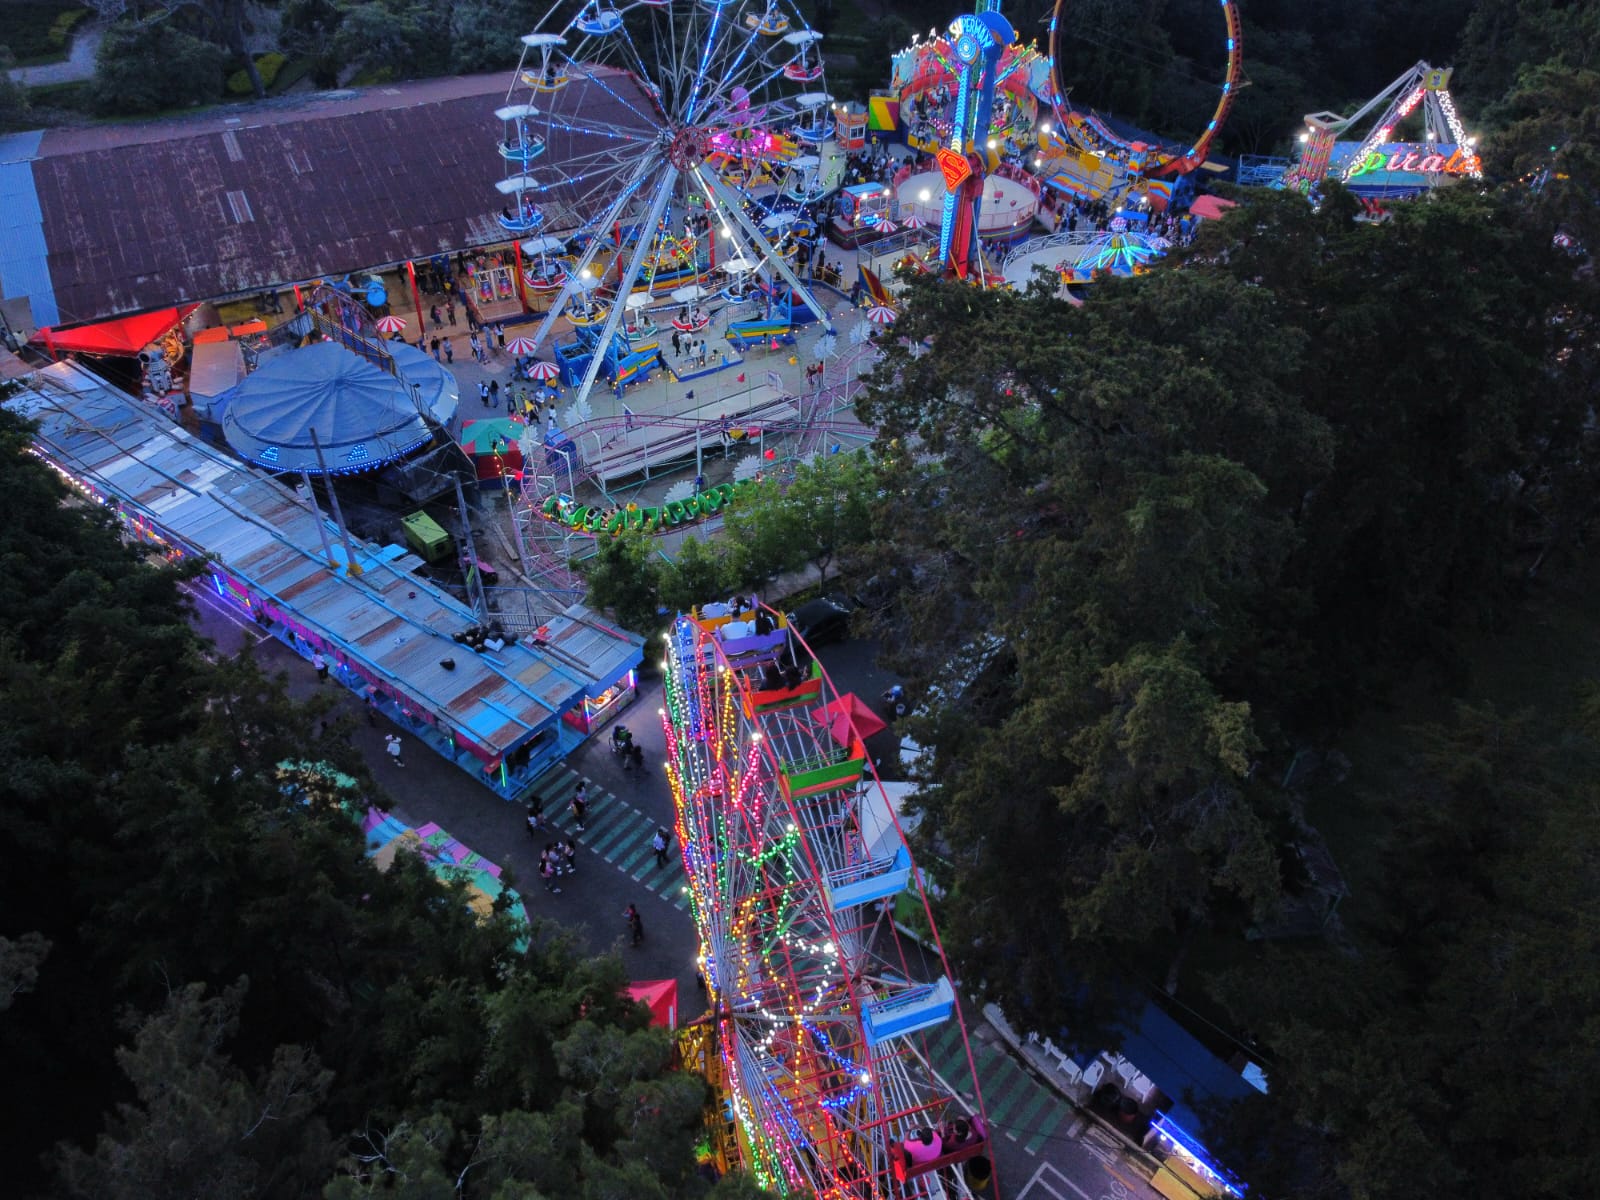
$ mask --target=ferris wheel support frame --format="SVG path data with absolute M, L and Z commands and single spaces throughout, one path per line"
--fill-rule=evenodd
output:
M 724 208 L 744 229 L 746 233 L 755 237 L 759 244 L 766 244 L 766 239 L 762 236 L 756 223 L 750 218 L 736 198 L 732 199 L 724 192 L 732 192 L 728 185 L 715 177 L 708 179 L 700 175 L 702 180 L 722 202 Z M 781 255 L 773 255 L 770 260 L 773 267 L 795 291 L 809 309 L 826 328 L 831 328 L 831 321 L 827 313 Z
M 567 304 L 579 287 L 583 272 L 592 264 L 601 244 L 600 239 L 596 236 L 590 242 L 570 272 L 535 333 L 535 355 L 564 311 Z M 619 220 L 623 212 L 648 176 L 648 172 L 641 172 L 622 188 L 598 228 L 609 227 Z
M 633 254 L 617 286 L 617 290 L 577 395 L 588 397 L 605 361 L 604 349 L 609 346 L 626 311 L 625 301 L 653 244 L 653 240 L 640 233 L 635 239 Z M 680 175 L 676 167 L 669 166 L 659 182 L 641 230 L 656 229 Z

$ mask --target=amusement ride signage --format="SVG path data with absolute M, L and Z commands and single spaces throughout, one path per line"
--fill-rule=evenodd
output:
M 1348 177 L 1351 182 L 1386 174 L 1435 175 L 1473 175 L 1481 169 L 1479 157 L 1471 147 L 1447 144 L 1385 143 L 1371 151 L 1350 169 Z

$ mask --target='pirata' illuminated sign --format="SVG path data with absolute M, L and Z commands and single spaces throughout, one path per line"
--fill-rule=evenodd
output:
M 1473 175 L 1481 169 L 1477 154 L 1471 148 L 1460 146 L 1405 143 L 1386 143 L 1376 147 L 1350 169 L 1348 179 L 1352 182 L 1381 174 L 1446 175 Z

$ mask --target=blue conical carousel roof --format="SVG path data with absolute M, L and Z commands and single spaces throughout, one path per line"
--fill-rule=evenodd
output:
M 273 470 L 320 473 L 312 435 L 314 429 L 329 473 L 366 471 L 405 455 L 431 439 L 432 434 L 406 384 L 336 343 L 322 342 L 289 352 L 265 364 L 235 388 L 222 423 L 224 434 L 235 451 L 251 461 Z

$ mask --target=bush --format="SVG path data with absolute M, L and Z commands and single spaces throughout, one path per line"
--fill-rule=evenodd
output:
M 273 52 L 257 58 L 255 64 L 265 89 L 270 90 L 274 82 L 287 60 L 284 54 Z M 226 86 L 228 93 L 240 96 L 247 96 L 254 92 L 247 70 L 241 69 L 229 76 Z
M 25 87 L 11 80 L 9 76 L 0 71 L 0 129 L 12 129 L 25 127 L 29 120 L 30 108 L 30 98 Z
M 98 51 L 92 94 L 94 112 L 108 116 L 142 115 L 214 101 L 221 95 L 226 54 L 221 48 L 167 27 L 120 24 L 109 29 Z

